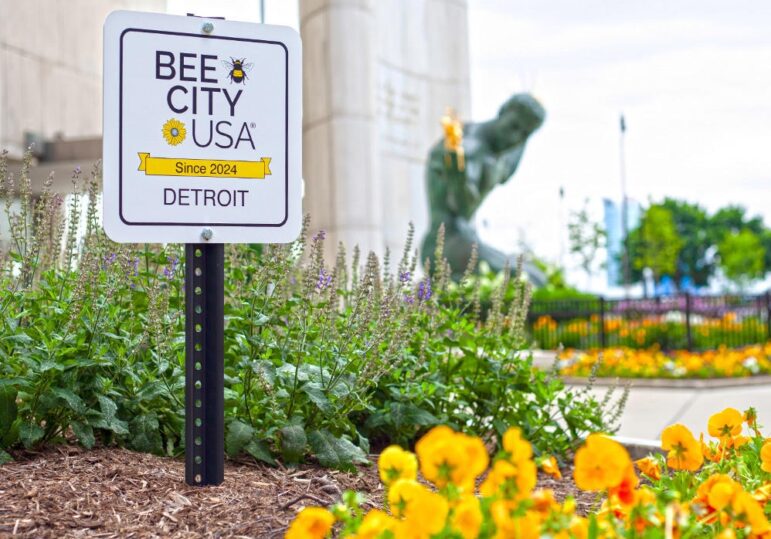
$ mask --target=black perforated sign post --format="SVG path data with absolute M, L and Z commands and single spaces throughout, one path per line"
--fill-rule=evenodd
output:
M 219 485 L 224 480 L 224 244 L 186 244 L 185 296 L 186 300 L 186 393 L 185 397 L 186 459 L 186 481 L 190 486 Z

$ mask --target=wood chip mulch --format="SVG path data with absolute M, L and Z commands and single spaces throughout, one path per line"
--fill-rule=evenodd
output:
M 253 463 L 228 461 L 225 468 L 225 481 L 221 486 L 197 488 L 187 486 L 184 481 L 184 461 L 112 448 L 103 448 L 90 451 L 71 446 L 62 446 L 39 453 L 18 454 L 16 462 L 0 466 L 0 537 L 57 538 L 221 538 L 280 538 L 298 510 L 304 506 L 329 505 L 337 501 L 344 490 L 355 490 L 367 495 L 367 507 L 381 507 L 384 493 L 375 466 L 361 467 L 356 475 L 305 464 L 297 468 L 271 467 Z M 539 487 L 552 488 L 560 501 L 568 494 L 576 494 L 579 513 L 586 513 L 594 506 L 594 495 L 577 492 L 569 470 L 562 470 L 566 478 L 560 482 L 539 475 Z

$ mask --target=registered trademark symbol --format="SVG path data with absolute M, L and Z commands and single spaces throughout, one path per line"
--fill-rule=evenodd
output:
M 251 128 L 255 128 L 256 127 L 256 123 L 255 122 L 251 122 L 250 125 Z

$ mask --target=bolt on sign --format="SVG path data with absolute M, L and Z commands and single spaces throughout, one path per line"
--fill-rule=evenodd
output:
M 190 16 L 184 17 L 133 12 L 113 12 L 104 23 L 104 75 L 103 222 L 108 236 L 118 242 L 185 243 L 185 411 L 186 483 L 197 486 L 220 484 L 224 477 L 224 243 L 288 242 L 295 239 L 301 229 L 301 47 L 299 35 L 290 28 Z
M 113 240 L 127 242 L 200 242 L 204 227 L 211 242 L 284 242 L 294 240 L 301 227 L 301 131 L 300 38 L 294 30 L 284 27 L 202 18 L 120 11 L 112 13 L 104 24 L 104 227 Z

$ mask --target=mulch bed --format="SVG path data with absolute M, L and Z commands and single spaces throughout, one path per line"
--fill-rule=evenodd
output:
M 305 464 L 297 468 L 270 467 L 250 462 L 227 461 L 225 469 L 225 483 L 216 487 L 192 488 L 184 483 L 184 461 L 112 448 L 102 448 L 89 451 L 73 446 L 61 446 L 38 453 L 16 454 L 18 461 L 0 466 L 0 537 L 59 538 L 65 537 L 114 538 L 179 538 L 218 537 L 281 538 L 299 508 L 311 505 L 329 505 L 337 501 L 344 490 L 350 489 L 364 493 L 368 500 L 366 507 L 382 506 L 384 491 L 380 484 L 375 466 L 361 467 L 356 475 Z M 596 500 L 593 495 L 576 491 L 569 470 L 563 470 L 566 479 L 557 482 L 546 476 L 539 476 L 539 487 L 552 488 L 559 501 L 569 494 L 576 494 L 579 513 L 587 513 Z

